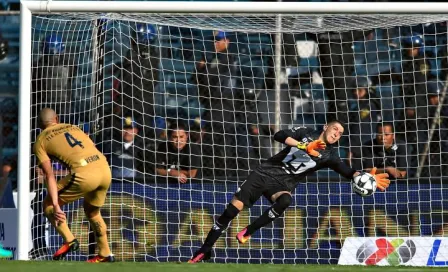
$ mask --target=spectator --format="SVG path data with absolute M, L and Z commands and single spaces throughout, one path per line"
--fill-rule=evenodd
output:
M 424 147 L 429 143 L 429 147 L 426 160 L 420 176 L 425 177 L 440 177 L 448 174 L 448 170 L 445 163 L 448 159 L 448 141 L 447 143 L 448 135 L 448 107 L 441 101 L 439 96 L 443 88 L 443 85 L 433 82 L 427 84 L 428 95 L 427 93 L 428 101 L 428 107 L 420 108 L 417 111 L 417 115 L 423 117 L 418 123 L 419 134 L 423 134 L 422 139 L 420 155 L 423 155 Z M 437 109 L 440 103 L 442 103 L 440 114 L 436 120 L 436 115 Z M 433 134 L 431 139 L 429 139 L 431 127 L 435 123 Z
M 403 142 L 395 141 L 394 128 L 392 123 L 385 122 L 377 124 L 377 134 L 376 138 L 364 144 L 362 148 L 362 153 L 355 152 L 357 159 L 362 158 L 362 168 L 365 171 L 370 171 L 372 167 L 377 167 L 378 169 L 377 173 L 387 172 L 391 178 L 403 178 L 407 176 L 406 146 Z
M 14 169 L 12 164 L 10 160 L 9 162 L 5 163 L 2 168 L 2 176 L 0 180 L 0 208 L 15 208 L 15 204 L 14 204 L 12 188 L 11 181 L 9 177 L 12 170 Z M 9 258 L 13 257 L 13 252 L 8 250 L 4 249 L 2 244 L 0 242 L 0 259 L 3 258 Z
M 417 116 L 416 110 L 421 107 L 426 108 L 427 104 L 426 96 L 427 92 L 426 85 L 428 81 L 433 81 L 438 80 L 430 73 L 431 66 L 429 60 L 424 55 L 424 39 L 420 36 L 417 35 L 405 38 L 402 41 L 403 53 L 402 51 L 403 58 L 401 66 L 402 68 L 402 72 L 398 74 L 402 78 L 398 81 L 403 84 L 402 91 L 404 96 L 404 100 L 406 127 L 407 138 L 406 143 L 417 143 Z
M 328 100 L 327 120 L 337 119 L 347 123 L 347 96 L 345 90 L 349 84 L 350 76 L 354 75 L 355 69 L 355 55 L 353 42 L 358 41 L 363 41 L 372 34 L 372 30 L 367 31 L 339 32 L 324 32 L 317 34 L 308 34 L 306 38 L 314 40 L 318 44 L 319 54 L 320 72 Z
M 198 84 L 200 99 L 206 110 L 203 117 L 205 124 L 204 144 L 210 147 L 203 149 L 207 152 L 203 154 L 206 158 L 204 161 L 204 175 L 216 177 L 216 176 L 233 175 L 237 174 L 236 169 L 248 169 L 247 160 L 249 156 L 248 135 L 248 129 L 252 135 L 258 135 L 257 120 L 250 115 L 250 110 L 245 110 L 245 101 L 240 99 L 245 95 L 242 92 L 238 93 L 236 88 L 237 78 L 237 66 L 233 56 L 229 51 L 230 39 L 227 33 L 218 30 L 214 37 L 215 41 L 214 46 L 215 52 L 208 54 L 204 54 L 201 60 L 197 63 L 194 81 Z M 246 125 L 251 124 L 249 128 Z
M 45 38 L 42 49 L 43 53 L 37 64 L 33 65 L 32 96 L 32 104 L 34 108 L 32 110 L 32 115 L 36 117 L 39 109 L 46 107 L 53 108 L 58 112 L 62 122 L 67 121 L 69 116 L 73 109 L 72 99 L 75 94 L 73 93 L 75 77 L 77 67 L 69 54 L 65 54 L 65 43 L 60 35 L 52 34 Z
M 0 208 L 15 208 L 13 197 L 13 191 L 17 186 L 17 163 L 15 159 L 11 160 L 11 159 L 4 162 L 2 169 L 2 176 L 0 180 Z
M 403 92 L 405 96 L 405 101 L 406 115 L 409 117 L 415 117 L 415 107 L 422 106 L 426 106 L 426 88 L 425 84 L 432 79 L 436 79 L 431 74 L 431 66 L 428 58 L 425 58 L 424 51 L 424 39 L 420 36 L 416 35 L 408 38 L 404 38 L 402 42 L 403 46 L 402 74 L 403 88 Z
M 2 129 L 3 129 L 2 134 L 2 146 L 5 148 L 10 148 L 15 149 L 18 145 L 18 109 L 17 100 L 13 98 L 5 98 L 0 104 L 0 112 L 2 124 L 3 124 Z
M 425 57 L 424 50 L 424 41 L 422 37 L 418 35 L 402 38 L 402 53 L 403 59 L 401 63 L 402 72 L 395 75 L 402 87 L 404 107 L 404 112 L 400 113 L 404 118 L 400 118 L 397 127 L 400 134 L 404 135 L 406 143 L 411 150 L 411 154 L 421 154 L 423 146 L 426 140 L 424 130 L 428 130 L 427 122 L 420 122 L 427 118 L 427 108 L 428 104 L 427 95 L 428 82 L 432 82 L 438 80 L 431 74 L 431 66 L 429 60 Z
M 138 135 L 139 129 L 135 121 L 130 117 L 128 117 L 123 120 L 123 128 L 121 137 L 113 140 L 111 144 L 106 144 L 103 148 L 106 157 L 109 153 L 109 163 L 112 168 L 112 178 L 127 178 L 132 179 L 141 176 L 145 170 L 144 157 L 144 142 L 141 136 Z
M 121 116 L 132 116 L 137 124 L 144 129 L 140 132 L 144 138 L 155 138 L 154 131 L 151 126 L 154 122 L 155 114 L 155 110 L 154 106 L 155 102 L 154 92 L 158 81 L 159 65 L 160 58 L 159 57 L 158 49 L 155 43 L 157 34 L 155 26 L 148 24 L 137 24 L 134 35 L 131 39 L 131 47 L 124 58 L 120 66 L 119 73 L 114 84 L 114 88 L 119 92 L 114 94 L 115 105 L 118 104 L 119 109 L 113 109 Z
M 156 157 L 157 164 L 156 169 L 157 174 L 164 177 L 168 177 L 168 182 L 185 183 L 189 180 L 197 177 L 199 169 L 201 166 L 200 154 L 197 145 L 190 144 L 188 140 L 189 136 L 185 126 L 181 123 L 172 123 L 168 130 L 168 137 L 169 141 L 160 143 L 157 150 Z
M 247 82 L 243 85 L 243 89 L 234 95 L 234 103 L 237 114 L 235 115 L 237 124 L 237 136 L 239 140 L 236 152 L 240 160 L 250 158 L 250 166 L 256 167 L 260 159 L 267 159 L 270 157 L 271 147 L 271 137 L 274 133 L 270 129 L 268 124 L 263 123 L 263 119 L 259 112 L 257 103 L 256 90 L 247 87 Z M 239 162 L 238 167 L 242 166 L 245 167 L 246 165 Z M 246 150 L 237 150 L 242 148 L 246 148 Z M 246 139 L 241 139 L 242 137 L 246 137 L 248 135 Z M 246 144 L 243 147 L 242 144 Z M 248 168 L 242 168 L 245 170 Z
M 350 144 L 346 146 L 359 147 L 365 142 L 369 141 L 376 128 L 376 124 L 381 120 L 381 103 L 370 87 L 369 79 L 365 77 L 361 77 L 356 79 L 353 85 L 353 100 L 349 101 L 349 122 Z
M 17 149 L 18 131 L 18 108 L 16 99 L 10 98 L 5 98 L 0 104 L 0 121 L 2 125 L 1 138 L 1 146 L 4 148 L 13 149 Z M 3 159 L 2 172 L 2 176 L 0 182 L 0 206 L 13 208 L 15 207 L 13 199 L 12 191 L 17 189 L 17 154 Z

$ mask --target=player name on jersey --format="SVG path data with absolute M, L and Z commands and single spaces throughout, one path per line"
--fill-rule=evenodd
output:
M 50 130 L 48 135 L 46 136 L 46 140 L 49 141 L 54 137 L 62 133 L 70 131 L 75 129 L 77 128 L 69 124 L 55 129 Z
M 80 162 L 81 166 L 84 166 L 90 163 L 100 160 L 100 156 L 98 155 L 92 155 L 94 156 L 90 156 L 81 160 Z

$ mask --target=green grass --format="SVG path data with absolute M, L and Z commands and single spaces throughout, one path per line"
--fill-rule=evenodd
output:
M 19 261 L 0 261 L 0 271 L 17 272 L 28 272 L 32 271 L 53 272 L 144 272 L 172 272 L 176 271 L 189 272 L 264 272 L 310 271 L 312 272 L 353 271 L 380 271 L 384 272 L 393 271 L 401 272 L 410 271 L 447 271 L 447 268 L 398 267 L 376 267 L 354 266 L 322 265 L 272 265 L 232 264 L 218 264 L 204 263 L 198 264 L 176 263 L 157 263 L 153 262 L 141 263 L 122 262 L 112 263 L 93 264 L 82 262 L 35 262 L 31 261 L 27 262 Z

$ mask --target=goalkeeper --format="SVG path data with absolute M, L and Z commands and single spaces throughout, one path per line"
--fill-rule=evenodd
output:
M 338 142 L 344 131 L 343 123 L 336 120 L 325 125 L 322 132 L 304 127 L 298 127 L 277 132 L 274 136 L 275 140 L 288 146 L 260 165 L 248 176 L 246 181 L 238 188 L 233 198 L 223 213 L 217 220 L 209 232 L 203 245 L 188 262 L 194 263 L 211 258 L 211 249 L 224 230 L 226 230 L 230 223 L 244 207 L 250 208 L 263 194 L 273 205 L 268 209 L 257 219 L 237 234 L 236 239 L 242 244 L 247 242 L 253 233 L 280 217 L 291 204 L 292 200 L 292 192 L 300 181 L 309 174 L 323 168 L 330 168 L 346 178 L 351 179 L 360 173 L 346 165 L 339 157 L 337 149 L 332 146 Z M 384 191 L 390 184 L 387 173 L 375 175 L 377 168 L 373 168 L 371 173 L 376 179 L 378 188 Z
M 62 260 L 69 252 L 79 250 L 79 243 L 70 230 L 67 223 L 65 213 L 61 210 L 62 206 L 84 197 L 84 211 L 94 229 L 95 236 L 99 251 L 98 255 L 87 262 L 113 262 L 114 258 L 110 250 L 107 239 L 107 227 L 100 213 L 100 209 L 104 204 L 111 181 L 111 171 L 106 159 L 102 153 L 97 150 L 93 142 L 79 127 L 68 124 L 58 123 L 58 117 L 52 109 L 46 108 L 39 113 L 38 122 L 42 130 L 34 145 L 34 151 L 39 164 L 45 175 L 46 184 L 48 189 L 48 194 L 43 203 L 43 209 L 45 215 L 63 238 L 64 243 L 61 247 L 53 256 L 53 260 Z M 57 183 L 53 171 L 50 157 L 63 163 L 70 169 L 70 173 Z

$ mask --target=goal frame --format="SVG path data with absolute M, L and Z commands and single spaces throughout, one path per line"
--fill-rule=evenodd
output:
M 121 1 L 116 2 L 104 1 L 22 1 L 20 8 L 21 23 L 20 30 L 20 67 L 19 90 L 19 111 L 18 176 L 18 189 L 17 256 L 17 260 L 28 260 L 29 223 L 30 155 L 30 135 L 31 101 L 30 97 L 31 85 L 32 45 L 32 13 L 50 14 L 60 12 L 85 12 L 156 13 L 226 13 L 279 14 L 277 23 L 280 28 L 281 14 L 383 14 L 448 14 L 448 3 L 399 3 L 343 2 L 337 3 L 317 2 L 262 2 L 255 5 L 251 2 L 204 2 L 188 1 L 184 2 L 176 1 L 157 2 Z M 280 71 L 281 41 L 282 35 L 278 32 L 275 39 L 276 47 L 276 61 L 275 65 L 276 75 L 276 108 L 275 117 L 277 126 L 280 119 L 280 110 L 278 106 L 280 99 L 280 83 L 277 71 Z

